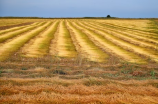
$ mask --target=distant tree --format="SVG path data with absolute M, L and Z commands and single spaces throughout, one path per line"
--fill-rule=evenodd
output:
M 112 16 L 108 15 L 107 14 L 107 18 L 110 18 Z

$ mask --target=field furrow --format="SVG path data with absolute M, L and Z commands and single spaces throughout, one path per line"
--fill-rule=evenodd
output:
M 38 26 L 40 26 L 44 24 L 45 23 L 41 23 L 36 25 L 25 26 L 25 28 L 16 30 L 17 31 L 13 31 L 2 35 L 0 35 L 0 43 L 7 41 L 7 40 L 15 37 L 22 34 L 35 28 Z
M 151 59 L 157 62 L 158 62 L 158 53 L 157 51 L 142 47 L 140 47 L 138 46 L 125 41 L 115 36 L 114 36 L 110 33 L 108 33 L 102 29 L 99 29 L 91 25 L 87 24 L 85 25 L 88 27 L 90 27 L 88 28 L 103 36 L 107 39 L 111 41 L 115 44 L 116 44 L 125 49 L 135 53 L 138 54 L 148 57 L 153 58 Z M 96 30 L 98 31 L 95 31 Z
M 76 51 L 75 46 L 74 46 L 72 41 L 71 38 L 70 34 L 67 28 L 66 29 L 65 21 L 61 21 L 59 25 L 59 28 L 57 33 L 56 34 L 55 39 L 54 39 L 52 44 L 50 53 L 55 56 L 64 57 L 76 57 L 76 53 L 77 55 Z
M 117 30 L 121 30 L 123 32 L 134 34 L 142 37 L 151 38 L 155 39 L 158 38 L 158 34 L 157 33 L 153 33 L 150 31 L 144 31 L 132 28 L 123 27 L 118 25 L 115 26 L 114 24 L 104 23 L 99 23 L 99 24 L 108 28 L 114 29 Z M 98 24 L 98 22 L 95 22 L 95 24 Z
M 59 22 L 60 21 L 56 21 L 56 22 L 51 23 L 51 25 L 41 33 L 36 37 L 29 42 L 31 43 L 26 44 L 22 49 L 22 53 L 24 56 L 31 57 L 43 57 L 44 55 L 48 55 L 49 51 L 49 49 L 51 41 L 54 37 L 54 35 L 57 29 Z
M 130 43 L 141 46 L 142 47 L 154 49 L 158 48 L 157 47 L 156 43 L 153 43 L 154 41 L 155 40 L 151 41 L 147 40 L 143 41 L 143 39 L 138 38 L 140 39 L 136 38 L 134 38 L 136 37 L 130 34 L 125 34 L 120 31 L 114 29 L 110 29 L 105 27 L 103 27 L 99 25 L 95 24 L 95 26 L 96 26 L 100 29 L 105 31 L 106 32 L 111 34 L 114 35 L 114 36 L 119 38 Z M 91 26 L 94 26 L 94 24 L 91 24 Z M 158 41 L 156 41 L 157 43 L 158 45 Z
M 72 22 L 70 23 L 69 21 L 67 24 L 70 31 L 71 31 L 71 35 L 75 35 L 74 36 L 76 42 L 74 43 L 78 44 L 76 46 L 77 51 L 81 54 L 81 57 L 83 57 L 92 61 L 100 62 L 105 61 L 106 61 L 106 60 L 108 57 L 109 56 L 105 53 L 99 48 L 88 38 L 86 34 L 85 34 L 80 30 L 76 28 L 73 26 L 72 27 Z
M 106 26 L 106 29 L 110 29 L 110 30 L 118 32 L 125 35 L 129 37 L 134 37 L 132 38 L 138 39 L 142 41 L 151 43 L 156 44 L 158 44 L 158 40 L 157 42 L 158 38 L 158 34 L 154 34 L 156 35 L 154 37 L 153 34 L 149 33 L 148 34 L 143 32 L 139 32 L 126 30 L 121 29 L 113 28 L 105 24 L 104 25 L 100 23 L 99 25 L 105 28 Z M 96 22 L 95 24 L 97 24 Z
M 9 29 L 1 30 L 0 31 L 0 35 L 2 35 L 6 33 L 15 31 L 21 29 L 26 28 L 26 26 L 20 26 L 18 27 L 14 27 Z M 28 26 L 35 25 L 37 25 L 41 22 L 36 22 L 30 25 L 26 25 Z
M 18 37 L 9 42 L 4 44 L 4 45 L 1 46 L 0 51 L 0 57 L 1 55 L 0 59 L 1 61 L 6 59 L 9 58 L 10 54 L 11 55 L 19 49 L 32 38 L 34 37 L 44 30 L 50 23 L 51 22 L 48 22 L 44 24 L 44 25 L 37 27 L 29 32 L 26 33 L 21 36 Z
M 117 29 L 122 30 L 124 30 L 134 32 L 141 34 L 149 35 L 152 36 L 156 36 L 157 38 L 157 32 L 153 31 L 150 29 L 148 29 L 150 25 L 148 24 L 152 22 L 151 21 L 147 20 L 148 21 L 144 21 L 144 23 L 138 23 L 135 21 L 132 22 L 132 21 L 127 22 L 129 23 L 123 24 L 123 21 L 121 21 L 121 22 L 117 24 L 115 20 L 115 23 L 113 20 L 113 23 L 107 22 L 109 21 L 99 22 L 94 22 L 97 23 L 104 24 L 106 26 Z M 143 25 L 141 25 L 145 23 L 149 25 L 148 26 Z
M 94 43 L 95 44 L 99 47 L 100 47 L 104 50 L 110 53 L 111 54 L 112 54 L 121 58 L 122 59 L 124 59 L 126 61 L 136 63 L 145 63 L 145 62 L 142 58 L 137 55 L 135 55 L 135 54 L 125 50 L 125 49 L 122 48 L 113 43 L 109 40 L 105 38 L 103 38 L 105 37 L 101 35 L 96 33 L 92 30 L 88 28 L 87 29 L 87 25 L 84 25 L 80 23 L 77 23 L 73 25 L 75 25 L 75 26 L 83 31 Z

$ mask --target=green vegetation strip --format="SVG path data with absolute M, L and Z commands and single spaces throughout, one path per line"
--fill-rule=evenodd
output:
M 133 34 L 144 37 L 149 37 L 154 39 L 158 37 L 157 33 L 154 32 L 153 34 L 152 30 L 148 31 L 139 30 L 139 29 L 130 28 L 130 29 L 123 28 L 122 29 L 120 25 L 116 25 L 115 27 L 115 24 L 103 23 L 94 22 L 95 24 L 99 24 L 105 27 L 117 30 L 121 30 L 121 31 Z
M 56 39 L 55 37 L 54 42 L 51 48 L 52 48 L 51 51 L 52 54 L 54 55 L 58 55 L 60 57 L 76 57 L 76 50 L 71 38 L 70 34 L 65 24 L 65 21 L 61 21 L 59 26 L 58 31 L 56 35 Z
M 101 31 L 101 29 L 108 33 L 110 33 L 116 37 L 117 37 L 123 40 L 133 44 L 138 45 L 142 47 L 146 47 L 144 48 L 148 47 L 149 48 L 156 49 L 156 45 L 154 43 L 148 42 L 147 41 L 147 40 L 144 41 L 140 39 L 138 39 L 133 36 L 131 35 L 133 34 L 128 35 L 121 32 L 123 31 L 114 30 L 116 29 L 111 29 L 101 26 L 97 24 L 94 25 L 97 26 Z M 90 24 L 93 25 L 95 24 Z M 158 44 L 158 41 L 157 42 Z
M 49 28 L 45 30 L 40 36 L 35 39 L 34 40 L 33 44 L 29 45 L 29 47 L 24 47 L 24 50 L 25 56 L 37 57 L 41 57 L 48 54 L 49 52 L 49 48 L 51 41 L 54 37 L 54 35 L 57 29 L 59 22 L 60 21 L 55 21 L 57 22 L 52 23 L 52 25 L 48 27 Z
M 98 25 L 95 23 L 96 26 L 100 28 L 98 29 L 105 31 L 103 32 L 109 33 L 115 36 L 116 37 L 121 38 L 123 40 L 133 44 L 138 45 L 142 47 L 149 48 L 155 50 L 157 50 L 158 48 L 158 39 L 154 38 L 151 38 L 150 35 L 151 37 L 151 34 L 147 36 L 150 36 L 148 37 L 144 37 L 143 35 L 144 35 L 143 33 L 135 34 L 132 32 L 133 33 L 125 32 L 123 31 L 125 30 L 120 31 L 122 30 L 112 29 L 108 29 L 104 27 L 106 26 Z M 90 23 L 94 28 L 94 23 Z M 142 34 L 142 36 L 141 35 L 139 34 Z
M 80 23 L 76 23 L 76 27 L 77 27 L 83 30 L 85 34 L 86 33 L 97 46 L 102 48 L 104 50 L 110 53 L 110 54 L 114 54 L 118 56 L 126 61 L 136 63 L 145 63 L 145 61 L 141 58 L 133 53 L 127 51 L 121 47 L 120 47 L 113 43 L 109 40 L 107 39 L 103 36 L 94 32 L 93 29 L 90 29 L 86 26 L 88 25 L 84 25 Z
M 93 25 L 86 24 L 86 26 L 91 27 L 91 29 L 96 30 L 97 29 L 97 31 L 94 31 L 97 33 L 102 35 L 107 39 L 111 41 L 115 44 L 119 45 L 120 47 L 124 47 L 123 48 L 133 52 L 137 54 L 139 54 L 143 55 L 147 57 L 149 57 L 153 60 L 157 62 L 158 62 L 158 52 L 156 50 L 152 50 L 147 48 L 140 47 L 136 45 L 134 45 L 125 41 L 123 41 L 123 40 L 119 38 L 114 36 L 110 33 L 105 32 L 103 29 L 99 29 L 98 27 L 91 26 Z
M 141 40 L 142 41 L 151 43 L 156 44 L 158 44 L 158 40 L 157 42 L 158 38 L 158 35 L 154 36 L 153 34 L 149 33 L 147 34 L 143 32 L 130 31 L 126 30 L 119 29 L 111 27 L 106 24 L 96 23 L 96 22 L 91 25 L 95 25 L 93 24 L 97 25 L 95 24 L 102 26 L 102 27 L 112 31 L 115 32 L 120 33 L 126 36 Z
M 69 21 L 68 26 L 69 27 L 70 27 L 74 34 L 72 34 L 76 36 L 75 37 L 78 42 L 80 46 L 80 51 L 79 53 L 84 57 L 92 61 L 103 62 L 101 61 L 106 61 L 106 60 L 108 57 L 109 56 L 105 53 L 90 40 L 87 35 L 80 30 L 76 28 L 76 27 L 72 25 L 72 21 L 71 24 Z
M 66 45 L 67 43 L 66 48 L 67 51 L 72 51 L 69 53 L 73 53 L 70 55 L 74 56 L 72 55 L 76 55 L 76 50 L 70 35 L 70 33 L 67 28 L 65 22 L 63 23 L 63 27 L 65 34 L 64 32 L 64 37 L 66 40 Z
M 104 23 L 96 22 L 102 24 L 103 24 L 109 27 L 121 30 L 131 31 L 141 33 L 147 34 L 151 34 L 156 36 L 157 32 L 148 30 L 142 30 L 134 28 L 127 27 L 114 24 L 110 23 L 106 23 L 108 22 Z
M 39 34 L 41 32 L 48 26 L 50 25 L 50 22 L 48 22 L 43 25 L 39 27 L 38 27 L 31 31 L 26 33 L 21 36 L 20 36 L 5 44 L 1 46 L 0 51 L 0 61 L 2 61 L 10 57 L 10 55 L 14 55 L 12 54 L 17 51 L 19 49 L 27 42 L 32 38 Z

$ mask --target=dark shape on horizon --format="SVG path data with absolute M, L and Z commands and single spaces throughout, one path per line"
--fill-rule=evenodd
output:
M 107 18 L 110 18 L 112 16 L 108 15 L 107 14 Z

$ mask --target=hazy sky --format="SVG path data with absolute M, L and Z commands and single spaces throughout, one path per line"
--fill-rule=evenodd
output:
M 106 17 L 108 14 L 114 17 L 136 18 L 148 18 L 152 17 L 154 18 L 158 18 L 158 0 L 0 0 L 0 16 L 18 16 L 25 17 L 23 16 L 39 17 Z

